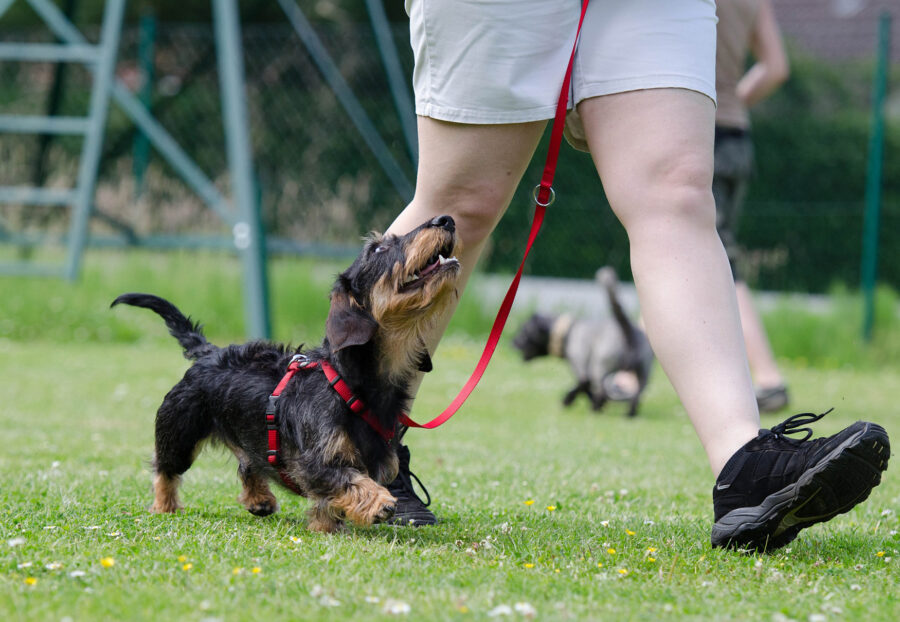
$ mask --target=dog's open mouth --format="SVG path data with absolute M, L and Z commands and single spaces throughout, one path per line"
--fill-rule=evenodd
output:
M 434 253 L 420 268 L 416 270 L 405 279 L 400 288 L 401 293 L 417 288 L 422 287 L 429 280 L 441 273 L 459 268 L 459 261 L 452 254 L 454 245 L 450 242 Z

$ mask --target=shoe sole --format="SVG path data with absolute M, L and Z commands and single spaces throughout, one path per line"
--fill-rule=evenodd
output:
M 723 547 L 771 551 L 790 543 L 802 529 L 847 512 L 868 497 L 872 489 L 880 483 L 882 472 L 886 469 L 890 453 L 890 445 L 886 431 L 876 423 L 856 422 L 859 429 L 817 463 L 804 472 L 796 482 L 765 498 L 759 506 L 734 509 L 714 524 L 711 539 L 713 547 Z

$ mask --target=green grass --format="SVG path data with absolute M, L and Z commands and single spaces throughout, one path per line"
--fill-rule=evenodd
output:
M 109 305 L 118 294 L 133 291 L 153 293 L 171 300 L 186 313 L 201 320 L 209 337 L 219 342 L 240 340 L 244 334 L 243 288 L 240 262 L 232 254 L 213 252 L 94 251 L 86 255 L 81 277 L 76 283 L 48 278 L 25 278 L 0 275 L 0 337 L 20 341 L 39 340 L 84 343 L 135 342 L 158 342 L 169 339 L 159 319 L 149 314 L 119 309 L 110 312 Z M 293 257 L 274 257 L 269 264 L 273 337 L 281 341 L 319 343 L 328 309 L 328 295 L 337 274 L 349 265 L 349 261 L 305 259 Z M 464 300 L 460 306 L 458 328 L 471 334 L 481 334 L 493 319 L 491 310 L 483 310 L 476 302 Z
M 789 548 L 762 557 L 710 549 L 712 479 L 694 432 L 665 377 L 657 368 L 638 419 L 628 420 L 620 403 L 595 416 L 583 401 L 565 410 L 559 402 L 571 379 L 564 363 L 553 359 L 520 363 L 505 336 L 480 386 L 453 421 L 437 430 L 409 433 L 414 470 L 429 487 L 441 524 L 423 529 L 353 528 L 334 536 L 306 531 L 306 501 L 279 490 L 280 513 L 256 518 L 239 507 L 235 460 L 225 452 L 207 449 L 184 478 L 184 512 L 170 517 L 147 513 L 155 407 L 188 365 L 156 317 L 134 309 L 107 310 L 108 301 L 122 291 L 143 289 L 169 296 L 209 325 L 210 336 L 219 343 L 241 334 L 240 283 L 233 265 L 216 256 L 91 253 L 82 283 L 4 278 L 0 316 L 0 620 L 323 620 L 346 619 L 487 620 L 499 606 L 527 603 L 545 620 L 693 619 L 896 620 L 900 615 L 895 592 L 900 581 L 900 484 L 890 470 L 868 502 L 826 524 L 807 529 Z M 898 365 L 834 365 L 826 369 L 793 358 L 782 361 L 798 410 L 836 410 L 815 426 L 819 434 L 831 433 L 859 418 L 877 420 L 893 433 L 900 429 Z M 339 267 L 280 259 L 272 266 L 276 336 L 295 342 L 320 340 L 328 285 Z M 447 406 L 470 373 L 484 343 L 459 326 L 440 348 L 412 415 L 422 421 Z M 389 600 L 408 604 L 409 614 L 384 613 Z M 766 416 L 762 425 L 771 426 L 783 417 Z M 202 288 L 184 274 L 209 280 Z
M 142 291 L 165 296 L 186 312 L 202 321 L 210 338 L 220 343 L 240 340 L 244 332 L 243 292 L 240 263 L 232 254 L 212 252 L 93 251 L 87 254 L 81 280 L 75 283 L 57 280 L 0 276 L 0 337 L 18 341 L 39 340 L 82 343 L 160 343 L 169 339 L 159 320 L 151 314 L 122 309 L 110 311 L 108 305 L 118 295 L 127 291 Z M 835 287 L 831 293 L 829 310 L 812 312 L 800 303 L 785 299 L 763 317 L 777 356 L 801 367 L 879 369 L 888 366 L 900 367 L 900 319 L 897 293 L 885 287 L 877 291 L 874 337 L 868 344 L 861 339 L 862 305 L 859 294 Z M 278 257 L 270 262 L 271 315 L 274 339 L 294 343 L 319 343 L 328 309 L 328 293 L 336 275 L 350 262 Z M 463 297 L 448 331 L 481 339 L 490 329 L 496 309 L 486 309 L 472 296 Z M 520 324 L 528 309 L 516 308 L 509 323 L 509 333 Z

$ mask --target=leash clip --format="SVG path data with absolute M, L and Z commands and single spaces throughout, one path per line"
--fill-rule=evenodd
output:
M 536 204 L 542 207 L 548 207 L 554 203 L 556 198 L 555 191 L 552 186 L 549 187 L 550 195 L 546 203 L 540 201 L 539 197 L 542 187 L 540 183 L 534 187 L 532 194 L 533 194 L 533 198 Z

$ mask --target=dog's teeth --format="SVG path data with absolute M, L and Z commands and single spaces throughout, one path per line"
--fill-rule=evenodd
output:
M 418 274 L 414 274 L 406 278 L 403 284 L 406 285 L 412 283 L 416 281 L 420 278 Z
M 440 265 L 444 265 L 446 262 L 448 260 L 441 255 L 440 256 L 439 254 L 438 259 Z

